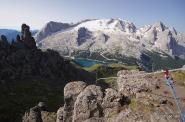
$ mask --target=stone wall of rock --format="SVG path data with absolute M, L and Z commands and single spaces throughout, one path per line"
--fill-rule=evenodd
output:
M 152 79 L 150 76 L 146 76 L 145 73 L 146 72 L 141 71 L 143 72 L 136 71 L 132 70 L 134 71 L 121 70 L 123 71 L 119 71 L 117 75 L 118 77 L 117 81 L 118 91 L 122 94 L 126 96 L 135 96 L 137 93 L 150 91 L 152 87 L 155 87 L 153 86 L 157 85 L 156 79 Z
M 64 89 L 64 102 L 65 100 L 64 108 L 63 117 L 63 121 L 67 122 L 71 122 L 72 121 L 73 113 L 75 102 L 77 98 L 77 97 L 83 90 L 86 86 L 87 84 L 83 82 L 79 81 L 77 82 L 72 82 L 67 84 Z
M 73 114 L 73 122 L 79 122 L 84 121 L 93 117 L 94 117 L 98 118 L 103 116 L 103 110 L 101 104 L 103 100 L 103 93 L 101 89 L 101 87 L 93 85 L 90 85 L 86 87 L 78 96 L 75 102 Z
M 117 85 L 118 85 L 117 89 L 108 88 L 103 90 L 100 86 L 92 85 L 88 85 L 84 82 L 80 81 L 68 83 L 64 89 L 64 94 L 65 102 L 64 107 L 59 108 L 57 115 L 57 122 L 170 122 L 178 122 L 180 118 L 173 113 L 178 113 L 174 109 L 174 105 L 167 100 L 165 102 L 161 102 L 162 98 L 158 95 L 152 94 L 153 91 L 161 88 L 157 88 L 159 79 L 153 77 L 149 75 L 145 75 L 145 72 L 133 71 L 119 71 L 118 74 Z

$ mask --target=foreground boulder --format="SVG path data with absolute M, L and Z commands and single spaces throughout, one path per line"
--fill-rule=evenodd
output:
M 41 111 L 41 115 L 42 119 L 43 122 L 56 122 L 57 116 L 55 112 Z
M 57 117 L 56 113 L 52 112 L 45 111 L 47 110 L 46 107 L 45 103 L 43 102 L 38 102 L 40 103 L 36 106 L 32 108 L 27 112 L 25 113 L 22 119 L 22 122 L 55 122 L 57 118 Z
M 146 77 L 145 72 L 136 71 L 132 71 L 122 70 L 123 71 L 119 71 L 117 75 L 118 75 L 117 85 L 118 87 L 118 91 L 122 94 L 126 96 L 135 96 L 137 93 L 150 91 L 150 89 L 151 87 L 156 85 L 156 80 L 154 81 L 149 81 L 151 80 L 147 75 Z
M 63 115 L 64 109 L 63 107 L 60 107 L 57 112 L 57 118 L 56 122 L 63 122 L 63 118 L 64 114 Z
M 112 113 L 119 113 L 119 112 L 121 105 L 122 96 L 115 90 L 110 88 L 106 89 L 106 91 L 105 96 L 103 100 L 102 105 L 104 116 L 104 117 L 108 117 L 111 116 Z
M 23 122 L 43 122 L 41 115 L 41 108 L 38 106 L 34 106 L 36 107 L 31 108 L 29 112 L 26 112 L 23 118 Z
M 119 71 L 118 74 L 117 85 L 118 85 L 116 89 L 108 88 L 103 90 L 100 86 L 94 85 L 88 85 L 84 82 L 80 81 L 75 82 L 71 82 L 66 85 L 64 89 L 64 94 L 65 102 L 64 107 L 60 107 L 57 113 L 57 122 L 124 122 L 170 122 L 178 122 L 179 118 L 178 113 L 174 105 L 173 98 L 165 96 L 161 93 L 159 96 L 158 90 L 161 92 L 161 87 L 166 87 L 161 85 L 160 84 L 161 79 L 159 79 L 155 76 L 148 75 L 144 72 L 134 71 Z
M 103 116 L 103 111 L 101 105 L 103 98 L 103 92 L 101 91 L 101 87 L 93 85 L 90 85 L 86 87 L 78 96 L 76 102 L 75 100 L 74 110 L 73 121 L 76 122 L 81 122 L 86 120 L 92 117 L 98 117 L 98 118 Z
M 64 89 L 64 100 L 65 102 L 64 107 L 63 118 L 64 122 L 70 122 L 72 121 L 72 117 L 74 108 L 74 105 L 78 95 L 81 93 L 86 86 L 86 83 L 82 82 L 83 81 L 80 81 L 76 82 L 72 82 L 67 84 Z

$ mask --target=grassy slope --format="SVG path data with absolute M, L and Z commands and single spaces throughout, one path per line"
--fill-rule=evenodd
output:
M 56 111 L 63 102 L 63 95 L 62 97 L 63 91 L 62 86 L 53 86 L 46 81 L 29 81 L 25 82 L 19 81 L 20 82 L 13 83 L 13 86 L 12 83 L 0 84 L 0 99 L 1 97 L 0 104 L 0 115 L 1 121 L 8 121 L 15 122 L 20 120 L 21 119 L 17 117 L 22 117 L 19 115 L 23 115 L 25 111 L 34 106 L 40 101 L 43 101 L 47 103 L 48 107 L 48 109 L 52 111 Z
M 100 70 L 101 68 L 102 70 L 102 66 L 103 67 L 107 69 L 119 70 L 118 71 L 121 69 L 130 70 L 138 70 L 138 67 L 134 65 L 130 66 L 121 64 L 113 63 L 111 63 L 107 65 L 99 64 L 97 64 L 90 67 L 86 67 L 82 69 L 86 69 L 84 70 L 91 72 Z M 112 76 L 116 76 L 114 75 L 116 74 L 112 75 Z
M 123 70 L 138 70 L 138 67 L 134 65 L 130 66 L 121 64 L 113 63 L 106 65 L 101 64 L 97 64 L 90 67 L 85 67 L 87 68 L 80 67 L 82 68 L 89 72 L 91 72 L 95 74 L 97 79 L 99 78 L 112 77 L 116 77 L 118 72 L 118 71 Z M 107 79 L 103 80 L 99 80 L 98 83 L 99 84 L 103 86 L 114 87 L 116 86 L 116 79 Z
M 185 60 L 179 59 L 175 59 L 166 54 L 163 54 L 163 56 L 160 56 L 160 54 L 156 52 L 146 52 L 146 54 L 150 57 L 150 61 L 148 63 L 149 65 L 153 65 L 153 69 L 156 70 L 167 68 L 170 69 L 182 67 L 185 63 Z
M 172 72 L 172 76 L 177 85 L 185 87 L 185 70 L 184 72 L 182 71 L 175 71 L 177 72 Z

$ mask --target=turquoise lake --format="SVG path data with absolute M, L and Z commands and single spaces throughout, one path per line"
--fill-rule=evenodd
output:
M 79 65 L 83 67 L 90 67 L 96 64 L 103 64 L 103 62 L 94 60 L 87 59 L 83 59 L 79 58 L 81 59 L 76 58 L 75 60 L 74 58 L 74 62 Z

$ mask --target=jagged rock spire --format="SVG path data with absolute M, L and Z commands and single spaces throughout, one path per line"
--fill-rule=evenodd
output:
M 21 39 L 28 48 L 36 48 L 36 45 L 35 40 L 32 36 L 32 35 L 30 31 L 30 27 L 28 25 L 24 24 L 22 24 L 21 29 Z

